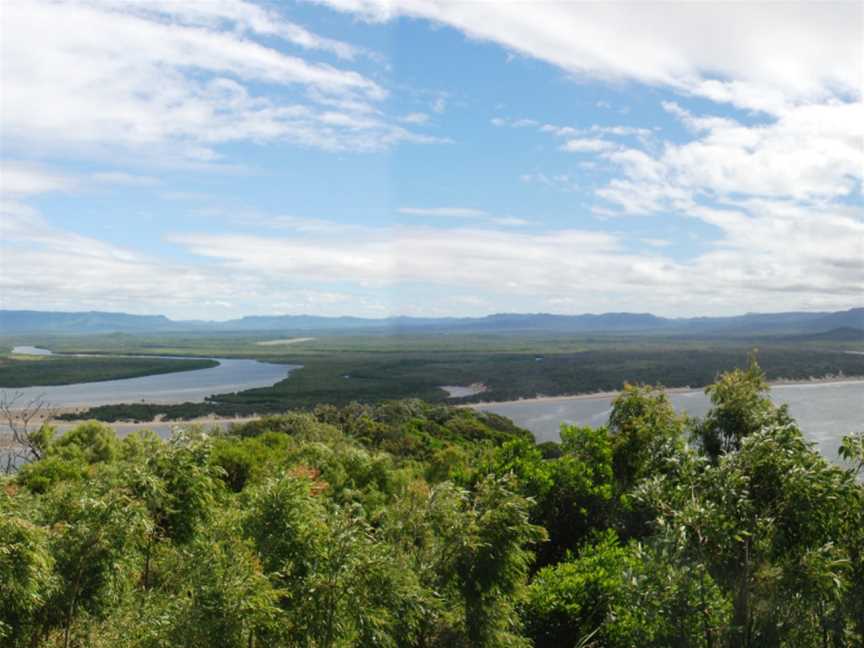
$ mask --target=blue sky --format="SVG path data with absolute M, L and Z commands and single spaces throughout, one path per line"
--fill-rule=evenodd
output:
M 113 310 L 215 320 L 262 313 L 472 315 L 506 311 L 566 313 L 632 311 L 672 315 L 838 309 L 861 305 L 864 280 L 862 49 L 864 10 L 859 3 L 446 3 L 423 0 L 324 0 L 298 3 L 231 0 L 11 0 L 3 5 L 2 36 L 0 305 L 5 308 Z

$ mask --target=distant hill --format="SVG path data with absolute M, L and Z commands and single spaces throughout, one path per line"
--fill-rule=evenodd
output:
M 838 312 L 830 313 L 811 322 L 811 330 L 853 329 L 864 329 L 864 308 L 858 308 Z
M 177 323 L 161 315 L 134 315 L 119 313 L 93 311 L 87 312 L 66 312 L 14 310 L 0 310 L 0 333 L 11 334 L 35 332 L 83 333 L 134 332 L 151 332 L 176 330 Z
M 784 339 L 791 341 L 827 341 L 850 342 L 864 342 L 864 330 L 858 328 L 846 327 L 843 327 L 821 332 L 787 336 Z
M 396 317 L 381 319 L 295 315 L 250 316 L 228 321 L 176 321 L 161 315 L 136 315 L 98 311 L 82 312 L 55 312 L 12 310 L 0 310 L 0 334 L 53 333 L 89 333 L 238 332 L 275 331 L 386 332 L 409 333 L 433 332 L 474 333 L 489 332 L 613 333 L 735 336 L 757 334 L 795 335 L 822 334 L 836 337 L 824 339 L 857 339 L 854 331 L 864 331 L 864 307 L 834 312 L 793 312 L 722 317 L 664 318 L 646 313 L 615 313 L 572 315 L 503 313 L 471 318 L 428 318 Z

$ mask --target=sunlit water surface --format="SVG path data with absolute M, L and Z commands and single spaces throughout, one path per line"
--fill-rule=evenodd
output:
M 253 388 L 268 387 L 285 378 L 300 365 L 276 364 L 247 359 L 213 358 L 220 364 L 215 367 L 132 378 L 54 386 L 44 386 L 2 390 L 8 394 L 21 393 L 20 402 L 41 398 L 53 407 L 90 406 L 137 402 L 169 403 L 200 402 L 210 395 L 235 392 Z M 50 351 L 33 347 L 15 347 L 12 353 L 48 355 Z
M 51 406 L 64 407 L 139 402 L 170 403 L 203 401 L 207 396 L 269 386 L 287 377 L 298 365 L 271 364 L 254 360 L 215 358 L 220 363 L 217 367 L 136 378 L 59 386 L 37 387 L 5 391 L 21 393 L 21 402 L 41 396 Z M 844 435 L 864 429 L 864 380 L 773 386 L 770 397 L 778 404 L 786 404 L 808 439 L 814 442 L 827 459 L 836 460 L 840 441 Z M 505 416 L 534 434 L 538 441 L 558 441 L 561 423 L 597 426 L 605 424 L 611 411 L 612 395 L 593 398 L 563 398 L 480 404 L 473 407 Z M 711 405 L 702 390 L 671 394 L 670 398 L 676 409 L 697 417 L 704 416 Z M 15 353 L 49 355 L 47 350 L 24 346 L 13 349 Z M 168 435 L 173 423 L 154 423 L 147 426 L 163 435 Z M 118 424 L 118 431 L 125 433 L 138 426 Z
M 779 385 L 771 388 L 771 396 L 776 404 L 788 404 L 790 413 L 797 421 L 807 438 L 816 443 L 821 452 L 829 459 L 835 460 L 840 442 L 843 436 L 855 431 L 864 430 L 864 381 Z M 610 414 L 613 396 L 596 398 L 544 399 L 478 405 L 477 408 L 505 416 L 532 432 L 539 441 L 559 441 L 560 423 L 597 426 L 605 424 Z M 703 391 L 670 394 L 670 398 L 677 410 L 699 417 L 707 414 L 710 404 Z

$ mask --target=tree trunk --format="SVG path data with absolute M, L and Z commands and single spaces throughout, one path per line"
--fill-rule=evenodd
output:
M 744 548 L 744 563 L 742 567 L 742 571 L 739 575 L 733 605 L 734 645 L 741 648 L 751 648 L 749 599 L 750 571 L 749 540 Z

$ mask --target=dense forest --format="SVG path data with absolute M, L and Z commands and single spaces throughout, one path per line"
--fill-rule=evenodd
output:
M 85 422 L 58 438 L 48 425 L 28 435 L 31 460 L 0 482 L 0 644 L 16 647 L 312 647 L 382 646 L 428 648 L 519 646 L 601 648 L 666 647 L 854 647 L 864 643 L 864 487 L 858 477 L 864 463 L 864 433 L 851 434 L 842 443 L 845 467 L 834 466 L 811 447 L 785 409 L 770 403 L 763 371 L 755 364 L 723 374 L 707 390 L 714 406 L 702 421 L 676 415 L 662 389 L 628 385 L 616 400 L 607 428 L 562 427 L 560 443 L 536 444 L 530 434 L 501 417 L 410 399 L 377 404 L 321 405 L 309 412 L 290 412 L 239 424 L 224 433 L 188 425 L 166 441 L 144 431 L 120 439 L 105 423 Z
M 44 356 L 31 359 L 20 359 L 12 357 L 0 357 L 0 388 L 21 388 L 33 386 L 63 385 L 77 383 L 124 379 L 160 374 L 203 369 L 219 366 L 217 361 L 209 359 L 183 359 L 147 357 L 77 357 Z
M 148 421 L 159 415 L 172 419 L 189 419 L 211 414 L 227 416 L 273 413 L 293 409 L 310 409 L 323 402 L 343 406 L 355 401 L 369 403 L 416 397 L 428 402 L 455 403 L 494 401 L 617 390 L 627 382 L 662 384 L 668 387 L 702 387 L 711 383 L 719 371 L 746 367 L 748 348 L 737 345 L 727 346 L 703 342 L 683 347 L 588 349 L 577 353 L 543 352 L 450 352 L 443 348 L 435 351 L 358 353 L 345 350 L 288 357 L 278 360 L 303 366 L 273 386 L 211 396 L 206 402 L 167 404 L 130 403 L 91 407 L 83 416 L 110 422 L 125 420 Z M 768 378 L 800 380 L 828 376 L 864 376 L 864 356 L 818 348 L 771 347 L 760 349 L 759 360 Z M 441 385 L 465 385 L 483 383 L 487 389 L 477 396 L 450 400 Z M 74 421 L 83 415 L 71 412 L 63 417 Z

